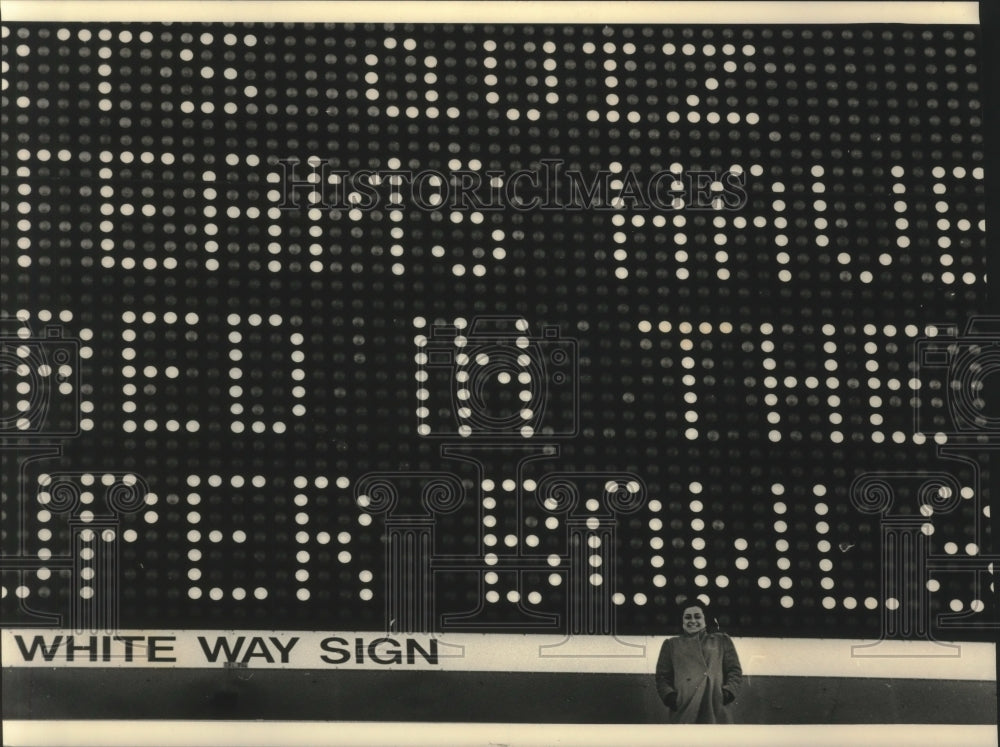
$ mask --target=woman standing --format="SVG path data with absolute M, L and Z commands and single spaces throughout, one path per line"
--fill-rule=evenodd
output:
M 671 723 L 732 723 L 732 717 L 727 706 L 735 700 L 742 682 L 742 672 L 738 656 L 731 638 L 720 632 L 709 633 L 706 627 L 706 606 L 695 602 L 684 609 L 682 622 L 683 634 L 665 641 L 659 654 L 655 677 L 658 694 L 671 711 Z

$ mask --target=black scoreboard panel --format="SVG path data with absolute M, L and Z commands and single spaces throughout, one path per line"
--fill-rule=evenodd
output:
M 293 629 L 669 634 L 686 599 L 705 598 L 723 629 L 736 635 L 992 639 L 996 623 L 988 484 L 1000 416 L 986 394 L 996 381 L 997 330 L 986 310 L 984 160 L 978 31 L 964 26 L 790 26 L 17 23 L 2 38 L 3 527 L 2 616 L 5 626 L 108 623 L 123 628 Z

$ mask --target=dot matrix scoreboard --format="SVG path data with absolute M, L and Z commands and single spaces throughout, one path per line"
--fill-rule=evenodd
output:
M 3 21 L 2 114 L 2 617 L 5 628 L 337 631 L 637 636 L 673 635 L 686 600 L 707 600 L 720 627 L 734 636 L 979 641 L 997 634 L 988 456 L 1000 438 L 995 402 L 1000 326 L 987 307 L 981 34 L 973 23 L 698 22 L 565 19 L 532 21 L 529 11 L 481 21 L 226 21 L 155 20 Z

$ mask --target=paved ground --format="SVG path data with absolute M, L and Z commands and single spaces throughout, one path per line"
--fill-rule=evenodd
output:
M 627 723 L 659 723 L 667 714 L 657 698 L 651 676 L 617 675 L 317 670 L 101 670 L 8 669 L 3 671 L 3 717 L 8 718 L 125 718 L 448 721 Z M 750 677 L 738 702 L 733 707 L 737 723 L 797 724 L 892 723 L 997 724 L 997 691 L 995 682 L 895 679 L 771 677 Z

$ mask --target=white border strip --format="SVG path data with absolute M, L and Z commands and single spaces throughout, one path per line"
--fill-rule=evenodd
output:
M 1 637 L 3 667 L 82 669 L 132 668 L 137 669 L 219 669 L 230 656 L 221 654 L 223 640 L 231 652 L 241 646 L 233 658 L 252 669 L 371 670 L 625 674 L 652 675 L 664 637 L 561 636 L 498 634 L 449 634 L 436 637 L 437 661 L 430 661 L 413 648 L 411 661 L 407 662 L 407 635 L 369 632 L 263 631 L 121 631 L 116 635 L 133 637 L 131 662 L 124 659 L 124 643 L 99 635 L 93 644 L 88 635 L 74 636 L 74 661 L 66 661 L 66 637 L 71 631 L 36 629 L 4 629 Z M 857 640 L 736 637 L 734 641 L 745 673 L 752 676 L 840 677 L 996 681 L 996 645 L 991 643 L 881 642 Z M 36 644 L 34 657 L 26 661 L 21 648 L 31 650 L 38 636 L 51 651 L 57 635 L 63 637 L 54 657 L 46 661 Z M 424 651 L 432 652 L 431 635 L 408 636 Z M 151 659 L 147 651 L 152 636 L 156 652 Z M 91 644 L 97 653 L 93 662 L 86 648 Z M 398 651 L 401 663 L 390 663 Z
M 126 2 L 119 0 L 98 0 L 90 2 L 68 2 L 64 0 L 3 0 L 0 5 L 4 22 L 38 21 L 57 22 L 193 22 L 238 21 L 425 23 L 597 23 L 617 24 L 640 23 L 673 24 L 835 24 L 858 23 L 952 24 L 979 24 L 978 4 L 974 2 L 812 2 L 783 0 L 760 2 L 653 2 L 648 0 L 623 2 L 552 2 L 521 0 L 467 2 L 443 0 L 423 2 L 384 2 L 365 0 L 355 2 L 310 0 L 282 2 L 267 0 L 178 0 L 170 2 Z
M 518 747 L 563 745 L 602 747 L 619 742 L 641 747 L 680 743 L 690 747 L 706 745 L 751 745 L 763 747 L 801 747 L 842 747 L 847 744 L 929 746 L 960 744 L 966 747 L 997 747 L 996 727 L 961 725 L 747 725 L 743 726 L 516 724 L 302 722 L 118 721 L 5 721 L 5 744 L 29 747 L 58 744 L 70 747 L 106 747 L 154 744 L 163 747 L 184 747 L 210 744 L 246 747 L 338 745 L 403 745 L 416 746 L 505 744 Z

